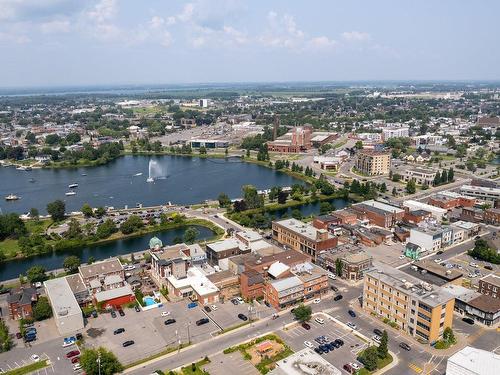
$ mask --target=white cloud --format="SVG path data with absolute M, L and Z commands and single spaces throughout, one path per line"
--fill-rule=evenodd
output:
M 150 25 L 152 29 L 158 29 L 162 27 L 165 23 L 165 21 L 162 17 L 156 16 L 154 16 L 150 21 Z
M 28 36 L 24 35 L 20 35 L 11 33 L 1 32 L 0 30 L 0 42 L 6 42 L 20 44 L 25 44 L 31 42 L 31 40 Z
M 352 31 L 348 32 L 343 32 L 341 35 L 344 40 L 349 41 L 359 42 L 360 41 L 367 41 L 371 39 L 371 35 L 369 33 L 356 31 Z
M 55 21 L 45 22 L 40 25 L 40 27 L 42 32 L 47 34 L 54 33 L 66 33 L 70 31 L 71 27 L 70 22 L 67 20 L 53 20 Z
M 92 9 L 87 12 L 88 17 L 92 20 L 98 23 L 102 23 L 109 20 L 115 16 L 117 12 L 117 0 L 100 0 Z
M 315 37 L 310 39 L 309 42 L 309 46 L 315 49 L 328 49 L 334 47 L 337 43 L 336 41 L 325 36 L 318 36 L 320 37 Z

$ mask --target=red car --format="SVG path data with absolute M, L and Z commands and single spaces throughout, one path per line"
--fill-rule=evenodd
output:
M 80 357 L 76 356 L 77 357 L 73 357 L 71 360 L 71 363 L 75 364 L 76 363 L 80 361 Z
M 75 350 L 68 352 L 66 355 L 67 358 L 71 358 L 76 356 L 80 354 L 80 351 L 76 350 Z

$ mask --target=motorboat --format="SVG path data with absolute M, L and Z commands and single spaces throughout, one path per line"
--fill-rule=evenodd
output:
M 20 199 L 20 197 L 17 197 L 19 196 L 12 194 L 10 194 L 4 198 L 6 199 L 4 200 L 9 201 L 14 201 Z
M 25 171 L 26 171 L 26 167 L 22 166 L 18 166 L 17 168 L 16 166 L 16 170 Z
M 72 196 L 76 195 L 76 192 L 74 191 L 68 191 L 70 192 L 66 192 L 65 195 L 68 196 Z
M 87 174 L 86 173 L 82 173 L 81 176 L 87 176 Z
M 78 183 L 74 183 L 67 186 L 70 188 L 77 188 L 78 187 Z
M 140 172 L 135 174 L 133 175 L 135 176 L 140 176 L 144 173 Z

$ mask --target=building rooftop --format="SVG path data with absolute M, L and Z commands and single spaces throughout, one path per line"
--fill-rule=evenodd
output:
M 494 353 L 468 346 L 465 347 L 448 358 L 447 369 L 448 374 L 450 367 L 463 369 L 461 373 L 479 375 L 489 375 L 493 374 L 495 368 L 500 368 L 500 356 Z M 456 374 L 461 370 L 457 370 Z
M 289 250 L 267 256 L 263 257 L 252 258 L 244 264 L 250 268 L 256 267 L 260 265 L 264 265 L 273 263 L 279 261 L 289 266 L 298 263 L 310 260 L 310 257 L 304 254 L 294 250 Z
M 82 265 L 78 268 L 83 278 L 89 278 L 114 272 L 123 271 L 123 267 L 121 263 L 118 258 L 112 258 L 107 260 L 101 261 L 87 265 Z
M 55 315 L 62 316 L 78 315 L 82 314 L 80 307 L 66 278 L 55 278 L 44 282 L 45 289 L 51 304 Z
M 279 261 L 277 261 L 272 264 L 271 265 L 268 270 L 269 275 L 276 279 L 277 278 L 281 275 L 289 270 L 290 268 L 289 266 Z
M 431 212 L 432 213 L 438 213 L 444 216 L 447 212 L 447 210 L 421 202 L 413 200 L 406 200 L 403 202 L 403 206 L 409 207 L 410 209 L 414 209 L 416 208 Z
M 275 221 L 274 223 L 279 225 L 308 239 L 312 241 L 317 241 L 317 233 L 325 230 L 318 229 L 309 224 L 303 222 L 296 219 L 290 218 L 291 219 L 286 219 Z M 327 235 L 329 239 L 334 237 L 331 233 L 327 232 Z
M 465 191 L 465 192 L 469 191 L 474 192 L 478 192 L 489 193 L 500 194 L 500 189 L 498 188 L 489 187 L 479 186 L 468 185 L 464 185 L 461 187 L 461 191 Z
M 209 275 L 207 275 L 208 280 L 215 284 L 221 282 L 225 280 L 237 278 L 239 277 L 231 272 L 232 271 L 227 270 L 223 270 L 223 271 L 213 273 Z
M 198 295 L 203 296 L 212 294 L 220 290 L 204 275 L 202 271 L 195 267 L 192 267 L 188 269 L 186 277 L 178 279 L 174 276 L 170 276 L 167 278 L 170 284 L 176 289 L 192 288 Z
M 124 281 L 120 275 L 112 274 L 114 275 L 109 275 L 105 277 L 104 282 L 105 285 L 108 286 L 114 284 L 120 283 Z
M 296 276 L 300 278 L 304 282 L 308 282 L 327 275 L 328 272 L 322 268 L 316 265 L 309 262 L 305 262 L 300 264 L 295 265 L 292 269 L 292 273 Z
M 230 239 L 227 239 L 208 244 L 206 245 L 215 252 L 221 252 L 229 250 L 238 248 L 243 249 L 247 247 L 242 243 L 236 239 L 232 238 L 228 238 Z
M 452 281 L 458 279 L 464 274 L 458 270 L 454 268 L 448 269 L 445 267 L 430 260 L 419 260 L 414 263 L 414 265 L 422 269 L 424 269 L 431 273 L 444 279 L 448 281 Z
M 287 278 L 278 280 L 271 282 L 271 284 L 276 291 L 280 294 L 281 292 L 285 292 L 290 289 L 293 288 L 302 288 L 303 290 L 303 284 L 299 277 L 295 276 L 292 276 Z
M 492 274 L 493 275 L 488 275 L 480 279 L 481 280 L 485 282 L 489 283 L 496 286 L 500 288 L 500 277 Z
M 418 279 L 404 272 L 385 265 L 379 264 L 376 269 L 367 271 L 365 275 L 376 278 L 406 294 L 410 295 L 419 300 L 432 307 L 444 304 L 455 297 L 441 288 L 433 286 Z
M 353 206 L 369 208 L 382 214 L 391 213 L 401 213 L 405 211 L 399 207 L 394 206 L 381 202 L 373 200 L 369 200 L 359 203 L 353 205 Z
M 236 233 L 236 235 L 249 242 L 254 242 L 262 239 L 262 236 L 257 232 L 251 230 L 247 230 L 245 231 L 241 231 Z
M 482 311 L 488 313 L 495 314 L 500 311 L 500 299 L 496 298 L 486 295 L 481 294 L 468 302 L 469 305 Z
M 443 289 L 444 290 L 451 294 L 457 299 L 466 303 L 467 303 L 471 300 L 476 298 L 481 295 L 480 293 L 470 289 L 464 287 L 459 285 L 450 284 L 442 287 Z
M 341 375 L 341 371 L 331 364 L 329 362 L 309 348 L 305 348 L 277 362 L 275 369 L 270 372 L 269 375 Z
M 129 284 L 125 284 L 124 286 L 98 292 L 94 295 L 97 302 L 101 302 L 110 300 L 116 298 L 128 295 L 133 295 L 134 293 L 132 290 L 131 286 Z
M 66 279 L 73 293 L 75 294 L 87 291 L 87 288 L 83 281 L 83 280 L 80 274 L 78 273 L 79 274 L 75 274 L 66 276 Z

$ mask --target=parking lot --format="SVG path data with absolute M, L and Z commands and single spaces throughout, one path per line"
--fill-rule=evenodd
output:
M 314 316 L 308 324 L 311 326 L 310 330 L 306 330 L 302 326 L 298 324 L 288 329 L 280 331 L 279 334 L 290 346 L 295 351 L 305 348 L 304 342 L 308 341 L 314 344 L 314 348 L 319 345 L 314 339 L 323 335 L 328 336 L 328 341 L 332 341 L 336 339 L 340 339 L 344 341 L 344 345 L 329 352 L 321 355 L 340 370 L 345 364 L 353 362 L 362 367 L 362 364 L 356 360 L 358 353 L 362 350 L 368 347 L 368 343 L 364 342 L 360 337 L 356 336 L 353 332 L 334 322 L 328 319 L 326 315 L 320 316 L 325 320 L 325 324 L 320 324 L 315 321 Z

